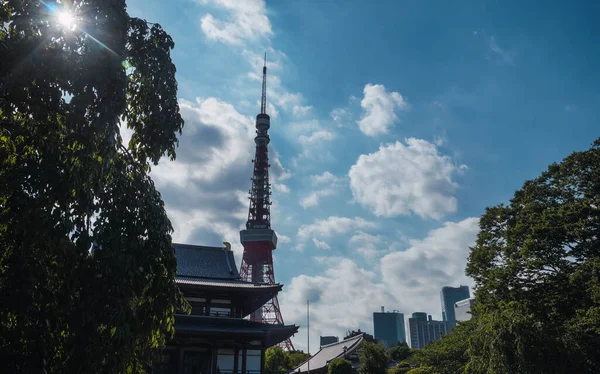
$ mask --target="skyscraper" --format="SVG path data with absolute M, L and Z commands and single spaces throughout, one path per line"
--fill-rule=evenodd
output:
M 386 348 L 388 348 L 400 342 L 406 342 L 405 326 L 404 321 L 404 315 L 398 311 L 384 312 L 384 308 L 382 306 L 382 312 L 373 312 L 374 334 L 376 340 L 383 342 Z
M 442 335 L 447 333 L 449 331 L 447 323 L 448 322 L 432 320 L 432 317 L 423 312 L 417 312 L 412 314 L 412 318 L 409 318 L 410 347 L 414 349 L 420 349 L 426 346 L 429 342 L 440 339 Z
M 462 285 L 458 287 L 453 287 L 447 286 L 443 287 L 440 294 L 441 298 L 442 312 L 442 319 L 448 323 L 448 328 L 451 329 L 456 326 L 456 321 L 454 308 L 454 304 L 459 301 L 470 298 L 469 287 Z

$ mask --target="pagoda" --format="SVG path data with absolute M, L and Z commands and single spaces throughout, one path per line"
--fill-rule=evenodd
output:
M 225 248 L 180 244 L 173 244 L 177 261 L 177 271 L 176 282 L 191 307 L 191 314 L 175 313 L 175 335 L 154 365 L 152 374 L 261 374 L 264 370 L 266 348 L 284 342 L 297 332 L 298 327 L 293 325 L 273 324 L 266 324 L 245 319 L 277 295 L 282 288 L 282 284 L 258 282 L 249 282 L 242 280 L 236 266 L 233 253 L 226 242 Z

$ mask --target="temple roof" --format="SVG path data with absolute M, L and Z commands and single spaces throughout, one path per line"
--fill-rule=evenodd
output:
M 300 373 L 308 371 L 308 364 L 310 361 L 310 371 L 326 367 L 331 360 L 350 354 L 360 346 L 360 344 L 364 339 L 364 335 L 361 334 L 342 341 L 322 346 L 318 352 L 298 367 L 292 370 L 291 373 Z M 345 346 L 347 350 L 343 350 Z
M 177 334 L 196 333 L 201 333 L 205 338 L 224 339 L 229 339 L 233 337 L 245 336 L 251 339 L 262 339 L 265 343 L 267 347 L 277 344 L 293 335 L 297 332 L 298 327 L 294 325 L 266 324 L 242 319 L 230 318 L 223 318 L 204 316 L 182 315 L 175 315 L 175 329 Z
M 178 276 L 220 279 L 239 280 L 240 276 L 236 267 L 233 251 L 222 248 L 173 243 L 174 248 L 177 261 L 177 270 Z
M 176 283 L 184 285 L 204 286 L 217 287 L 227 288 L 231 288 L 258 289 L 281 289 L 282 285 L 280 284 L 260 284 L 248 282 L 237 279 L 227 280 L 229 279 L 206 279 L 194 277 L 184 276 L 176 276 Z

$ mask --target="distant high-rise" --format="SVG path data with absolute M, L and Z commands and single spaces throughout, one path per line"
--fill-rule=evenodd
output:
M 449 329 L 446 321 L 440 321 L 432 320 L 432 317 L 423 312 L 417 312 L 412 314 L 412 318 L 409 318 L 410 347 L 414 349 L 420 349 L 426 346 L 429 342 L 440 339 L 442 335 L 447 333 Z
M 384 312 L 383 307 L 382 308 L 382 312 L 373 312 L 374 333 L 375 339 L 381 342 L 388 348 L 400 342 L 406 342 L 404 315 L 398 311 Z
M 454 308 L 455 303 L 462 300 L 470 298 L 469 287 L 462 285 L 458 287 L 453 287 L 447 286 L 443 287 L 440 294 L 441 298 L 442 312 L 442 320 L 448 322 L 448 328 L 451 329 L 455 327 L 456 323 L 455 313 Z
M 340 342 L 339 341 L 339 338 L 336 336 L 320 336 L 320 345 L 321 347 L 327 345 Z
M 474 299 L 469 298 L 471 299 L 467 299 L 459 301 L 455 303 L 454 312 L 455 310 L 455 319 L 457 322 L 462 321 L 466 321 L 471 319 L 471 315 L 470 312 L 472 307 L 474 303 Z

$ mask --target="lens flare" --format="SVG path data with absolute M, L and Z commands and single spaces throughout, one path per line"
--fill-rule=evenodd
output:
M 74 16 L 70 11 L 66 10 L 61 10 L 63 11 L 58 12 L 57 17 L 58 20 L 61 25 L 65 27 L 70 29 L 76 26 L 76 20 Z

